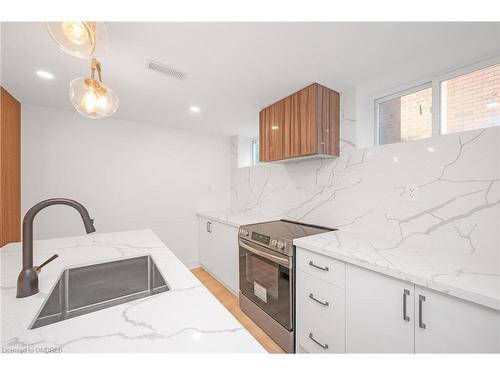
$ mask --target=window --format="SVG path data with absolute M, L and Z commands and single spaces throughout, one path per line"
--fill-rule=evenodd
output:
M 380 145 L 398 142 L 428 138 L 435 134 L 446 134 L 493 126 L 500 126 L 500 65 L 497 58 L 477 65 L 472 68 L 466 68 L 439 77 L 435 77 L 427 83 L 375 100 L 377 140 Z M 437 108 L 432 112 L 432 103 Z
M 500 63 L 496 65 L 475 71 L 471 73 L 458 76 L 441 82 L 441 133 L 445 134 L 493 126 L 500 125 L 500 107 L 499 103 L 500 97 Z
M 252 165 L 256 165 L 260 164 L 259 151 L 259 142 L 258 138 L 254 138 L 251 143 L 252 151 Z
M 427 138 L 432 136 L 432 116 L 431 112 L 432 94 L 432 90 L 429 82 L 428 87 L 383 99 L 377 102 L 378 111 L 379 144 L 385 144 Z

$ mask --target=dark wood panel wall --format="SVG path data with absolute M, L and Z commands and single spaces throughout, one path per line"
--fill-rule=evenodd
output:
M 20 241 L 21 231 L 21 178 L 20 174 L 21 170 L 21 104 L 10 94 L 2 87 L 0 87 L 1 94 L 0 97 L 0 247 L 11 242 L 16 242 Z

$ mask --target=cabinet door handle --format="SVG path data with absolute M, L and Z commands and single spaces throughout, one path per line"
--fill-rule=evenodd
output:
M 320 304 L 324 306 L 329 306 L 329 302 L 328 301 L 324 301 L 324 302 L 315 298 L 312 292 L 311 294 L 310 292 L 309 297 L 309 298 Z
M 207 221 L 206 228 L 207 232 L 212 233 L 212 223 L 209 221 Z
M 404 289 L 403 294 L 403 319 L 406 321 L 410 321 L 410 317 L 408 316 L 407 315 L 407 296 L 411 295 L 410 294 L 410 291 L 406 289 Z
M 328 266 L 322 267 L 317 265 L 312 262 L 314 261 L 310 261 L 309 264 L 311 266 L 324 271 L 329 271 L 329 267 Z
M 329 348 L 328 344 L 323 344 L 318 341 L 314 338 L 312 332 L 311 334 L 310 332 L 308 337 L 315 343 L 319 346 L 324 349 L 328 349 Z
M 422 295 L 419 295 L 419 327 L 423 329 L 426 329 L 426 325 L 427 324 L 423 323 L 423 302 L 426 301 L 426 297 Z

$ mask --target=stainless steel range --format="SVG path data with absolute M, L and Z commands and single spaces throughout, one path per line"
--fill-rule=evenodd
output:
M 239 230 L 240 308 L 253 320 L 281 347 L 287 352 L 294 353 L 294 332 L 295 268 L 293 239 L 331 231 L 334 229 L 283 220 L 241 226 Z

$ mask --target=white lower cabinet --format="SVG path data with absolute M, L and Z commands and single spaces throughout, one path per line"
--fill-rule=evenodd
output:
M 414 353 L 414 284 L 396 279 L 371 271 L 347 264 L 346 269 L 346 348 L 348 353 Z
M 202 266 L 219 281 L 232 291 L 234 294 L 238 294 L 239 288 L 239 258 L 238 235 L 238 228 L 225 224 L 200 217 L 198 217 L 198 242 L 199 260 Z
M 297 275 L 296 302 L 297 301 L 296 339 L 298 352 L 319 353 L 345 353 L 345 293 L 344 289 L 321 280 L 302 271 L 298 270 Z
M 500 312 L 486 307 L 421 287 L 415 286 L 416 305 L 415 348 L 415 353 L 500 353 Z
M 296 264 L 297 268 L 296 275 L 296 352 L 301 353 L 345 353 L 345 347 L 345 263 L 319 255 L 301 248 L 296 249 Z
M 296 293 L 296 351 L 300 353 L 500 353 L 500 311 L 492 309 L 382 274 L 336 260 L 332 262 L 307 250 L 297 248 Z M 312 260 L 313 267 L 309 267 Z

